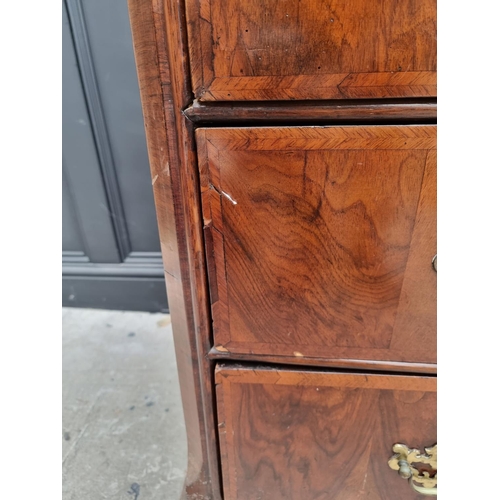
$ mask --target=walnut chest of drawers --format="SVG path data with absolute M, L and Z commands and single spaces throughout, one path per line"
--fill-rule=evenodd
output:
M 436 0 L 263 0 L 128 0 L 147 135 L 151 169 L 188 437 L 188 467 L 184 495 L 188 499 L 239 500 L 415 499 L 437 494 L 436 375 Z

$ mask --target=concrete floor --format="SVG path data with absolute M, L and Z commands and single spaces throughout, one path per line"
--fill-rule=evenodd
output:
M 176 368 L 170 319 L 169 315 L 67 308 L 63 310 L 63 431 L 62 436 L 63 500 L 178 500 L 182 488 L 187 460 L 185 430 Z

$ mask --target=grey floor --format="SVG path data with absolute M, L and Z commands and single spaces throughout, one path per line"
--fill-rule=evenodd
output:
M 186 442 L 169 315 L 65 308 L 63 312 L 63 430 L 62 434 L 63 500 L 178 500 L 182 488 L 187 459 Z

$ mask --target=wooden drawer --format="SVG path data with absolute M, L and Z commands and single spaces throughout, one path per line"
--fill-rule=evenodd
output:
M 191 74 L 195 96 L 201 100 L 277 100 L 300 99 L 340 99 L 436 96 L 436 0 L 313 0 L 305 2 L 300 0 L 268 0 L 261 2 L 246 0 L 186 0 Z
M 431 263 L 436 251 L 436 126 L 354 126 L 348 127 L 230 128 L 198 129 L 197 133 L 215 345 L 218 352 L 302 358 L 349 359 L 434 364 L 436 355 L 436 274 Z
M 216 370 L 219 430 L 225 500 L 311 500 L 315 499 L 344 500 L 360 499 L 381 500 L 406 500 L 424 498 L 411 489 L 409 484 L 388 466 L 394 444 L 399 443 L 422 450 L 436 444 L 436 379 L 431 377 L 349 374 L 264 368 L 256 369 L 221 365 Z

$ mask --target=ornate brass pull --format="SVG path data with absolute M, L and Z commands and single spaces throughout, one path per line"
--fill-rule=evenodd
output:
M 421 494 L 426 495 L 437 496 L 437 444 L 431 447 L 425 449 L 425 453 L 421 453 L 419 449 L 409 449 L 406 445 L 397 443 L 393 447 L 394 454 L 388 462 L 390 468 L 397 471 L 400 476 L 408 480 L 411 488 Z M 424 471 L 420 472 L 416 466 L 417 464 L 426 465 L 436 472 L 431 477 L 431 473 Z

